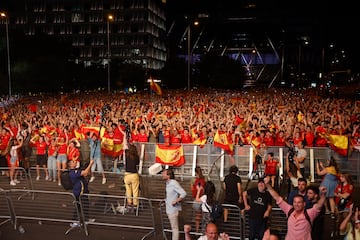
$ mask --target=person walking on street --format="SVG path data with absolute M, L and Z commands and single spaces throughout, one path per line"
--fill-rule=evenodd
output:
M 179 226 L 178 217 L 179 213 L 182 209 L 181 205 L 181 201 L 186 197 L 186 192 L 181 186 L 175 179 L 175 175 L 173 170 L 171 169 L 166 169 L 162 171 L 162 177 L 166 182 L 166 197 L 165 201 L 166 207 L 166 213 L 170 222 L 171 227 L 172 231 L 172 240 L 179 240 Z

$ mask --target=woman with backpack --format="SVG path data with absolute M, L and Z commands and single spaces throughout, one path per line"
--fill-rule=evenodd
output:
M 196 201 L 196 197 L 198 190 L 198 186 L 205 187 L 205 182 L 206 184 L 205 178 L 202 173 L 202 170 L 200 166 L 196 166 L 195 169 L 195 174 L 196 176 L 194 180 L 192 181 L 191 188 L 192 195 L 194 199 L 193 208 L 195 215 L 195 222 L 196 232 L 198 232 L 200 228 L 200 223 L 202 218 L 202 214 L 201 207 L 202 204 Z M 199 195 L 201 196 L 203 195 L 203 191 L 200 191 Z
M 201 186 L 197 186 L 197 188 L 196 201 L 201 203 L 202 217 L 201 226 L 203 235 L 205 232 L 207 224 L 216 220 L 212 218 L 211 214 L 213 210 L 213 207 L 216 203 L 215 195 L 215 191 L 216 191 L 214 183 L 211 181 L 207 181 L 204 188 Z M 200 196 L 200 194 L 203 190 L 204 194 Z

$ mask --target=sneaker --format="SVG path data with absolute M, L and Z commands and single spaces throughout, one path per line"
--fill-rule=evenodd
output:
M 49 176 L 46 176 L 45 179 L 47 182 L 49 180 Z
M 58 182 L 58 186 L 61 186 L 61 182 Z
M 21 183 L 20 182 L 20 181 L 16 179 L 12 180 L 17 184 Z
M 102 180 L 102 184 L 106 184 L 106 178 L 103 178 Z
M 93 182 L 95 178 L 96 177 L 92 176 L 89 181 L 89 182 Z
M 54 177 L 53 182 L 56 182 L 56 179 Z
M 37 176 L 36 179 L 36 181 L 39 181 L 40 180 L 40 176 Z
M 10 185 L 13 186 L 17 185 L 16 184 L 14 181 L 10 181 Z
M 74 223 L 70 223 L 70 227 L 73 228 L 80 227 L 80 223 L 76 222 L 72 222 Z

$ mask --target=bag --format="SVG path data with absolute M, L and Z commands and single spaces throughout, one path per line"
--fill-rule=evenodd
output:
M 73 184 L 70 177 L 69 172 L 69 170 L 63 170 L 60 175 L 61 183 L 64 189 L 67 190 L 72 190 L 73 188 Z
M 215 221 L 220 218 L 223 214 L 223 210 L 222 205 L 220 202 L 216 201 L 213 206 L 212 208 L 211 215 L 212 218 L 214 222 Z
M 340 198 L 339 202 L 338 203 L 337 207 L 339 211 L 343 211 L 346 207 L 347 203 L 349 202 L 349 198 Z
M 210 210 L 208 205 L 205 203 L 204 203 L 210 214 L 210 216 L 213 222 L 216 222 L 218 218 L 219 219 L 223 214 L 223 208 L 221 203 L 217 201 L 215 201 L 213 205 L 211 210 Z

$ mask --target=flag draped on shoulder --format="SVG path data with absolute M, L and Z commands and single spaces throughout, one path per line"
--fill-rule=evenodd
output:
M 328 139 L 330 147 L 336 152 L 341 155 L 346 156 L 347 156 L 348 152 L 348 136 L 346 135 L 338 135 L 330 134 L 325 137 Z
M 171 146 L 167 146 L 162 144 L 158 144 L 157 143 L 155 152 L 156 158 L 156 162 L 159 163 L 166 165 L 173 166 L 181 166 L 186 163 L 185 162 L 184 154 L 182 145 Z
M 228 140 L 227 135 L 226 133 L 219 133 L 219 131 L 217 131 L 214 137 L 214 146 L 224 149 L 226 151 L 231 154 L 232 152 L 233 154 L 233 144 Z
M 150 89 L 156 93 L 158 95 L 162 95 L 162 90 L 160 86 L 160 85 L 155 82 L 153 81 L 155 80 L 151 80 L 150 83 Z

